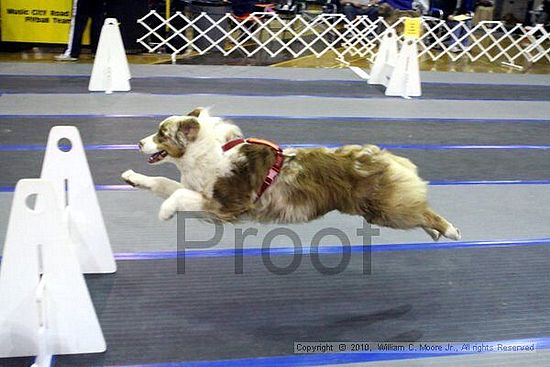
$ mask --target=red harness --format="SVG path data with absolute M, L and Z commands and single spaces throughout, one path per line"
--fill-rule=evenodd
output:
M 239 138 L 230 141 L 222 146 L 223 153 L 227 151 L 238 145 L 246 143 L 264 145 L 270 147 L 276 154 L 275 161 L 269 170 L 264 180 L 262 185 L 257 192 L 256 202 L 267 189 L 268 187 L 272 185 L 276 178 L 279 174 L 284 162 L 283 150 L 277 145 L 269 141 L 260 139 L 252 138 L 245 139 L 243 138 Z

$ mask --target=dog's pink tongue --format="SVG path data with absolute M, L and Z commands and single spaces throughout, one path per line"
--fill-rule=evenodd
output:
M 167 152 L 163 150 L 161 151 L 160 151 L 151 155 L 148 159 L 148 163 L 155 163 L 161 160 L 165 157 L 166 157 L 167 153 Z

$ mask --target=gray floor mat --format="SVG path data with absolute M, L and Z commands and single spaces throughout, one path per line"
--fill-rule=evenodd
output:
M 549 180 L 550 164 L 550 150 L 539 151 L 523 150 L 500 150 L 496 151 L 476 150 L 455 150 L 433 151 L 409 150 L 394 149 L 396 154 L 410 158 L 419 168 L 419 174 L 423 179 L 432 181 L 445 180 Z M 99 150 L 87 152 L 87 156 L 95 183 L 100 185 L 123 184 L 119 175 L 127 169 L 133 169 L 148 175 L 157 175 L 169 177 L 173 179 L 179 179 L 179 174 L 175 166 L 168 164 L 151 166 L 146 163 L 147 157 L 135 150 Z M 22 178 L 39 177 L 44 152 L 38 150 L 30 152 L 2 152 L 0 166 L 0 186 L 14 186 L 17 181 Z
M 550 143 L 550 136 L 549 132 L 550 120 L 537 122 L 524 121 L 492 122 L 469 120 L 460 120 L 412 119 L 404 121 L 380 118 L 375 120 L 358 118 L 354 119 L 336 118 L 326 119 L 313 118 L 305 119 L 247 117 L 234 117 L 229 119 L 241 128 L 245 136 L 267 138 L 279 143 L 374 144 L 441 144 L 466 145 L 545 145 Z M 18 145 L 33 144 L 45 145 L 49 130 L 55 125 L 72 125 L 78 128 L 85 144 L 136 144 L 140 139 L 153 133 L 160 122 L 167 116 L 117 117 L 89 116 L 61 117 L 0 117 L 0 144 Z M 178 113 L 185 114 L 186 110 Z
M 129 64 L 132 77 L 148 77 L 152 76 L 171 77 L 226 78 L 254 78 L 300 80 L 359 80 L 358 76 L 347 67 L 337 68 L 299 68 L 248 66 L 202 65 L 173 65 L 163 64 L 159 65 Z M 449 72 L 420 71 L 421 81 L 444 83 L 472 83 L 528 85 L 550 85 L 550 79 L 549 75 L 539 74 L 511 73 L 510 72 L 496 73 Z M 92 65 L 79 63 L 70 64 L 62 63 L 42 63 L 2 62 L 0 66 L 0 73 L 6 75 L 14 75 L 27 76 L 31 75 L 54 76 L 64 75 L 83 76 L 90 76 L 92 69 Z
M 277 96 L 300 95 L 305 96 L 359 98 L 380 97 L 384 96 L 384 87 L 369 85 L 363 81 L 300 81 L 255 79 L 252 83 L 246 79 L 229 78 L 213 79 L 158 77 L 132 79 L 132 91 L 136 93 L 165 94 L 223 94 L 249 96 Z M 496 100 L 550 101 L 550 87 L 525 85 L 456 84 L 434 83 L 422 83 L 422 99 Z M 89 77 L 67 76 L 62 77 L 48 76 L 0 76 L 0 93 L 88 93 Z
M 120 261 L 118 274 L 87 276 L 88 283 L 109 347 L 106 354 L 58 357 L 56 366 L 89 366 L 228 359 L 292 354 L 292 342 L 301 340 L 374 341 L 432 341 L 436 340 L 485 341 L 517 339 L 549 335 L 550 318 L 544 307 L 550 300 L 545 288 L 550 272 L 550 266 L 546 260 L 549 255 L 550 247 L 428 251 L 412 251 L 372 254 L 372 275 L 363 275 L 363 254 L 352 254 L 350 265 L 339 275 L 329 276 L 318 273 L 311 265 L 309 257 L 305 255 L 296 272 L 286 276 L 273 275 L 265 268 L 260 257 L 250 256 L 244 257 L 244 274 L 234 275 L 234 258 L 187 258 L 185 274 L 176 274 L 176 260 L 138 261 Z M 322 255 L 322 261 L 331 265 L 339 261 L 340 255 Z M 272 258 L 280 266 L 287 265 L 290 259 Z
M 547 209 L 550 205 L 550 185 L 482 185 L 480 186 L 429 186 L 428 196 L 430 203 L 435 210 L 461 229 L 463 241 L 505 240 L 518 240 L 538 238 L 550 238 L 550 213 Z M 160 251 L 176 251 L 177 221 L 160 222 L 157 216 L 162 200 L 148 192 L 138 191 L 121 192 L 113 191 L 99 191 L 97 195 L 114 252 L 118 253 Z M 297 233 L 303 246 L 309 246 L 314 235 L 324 228 L 336 228 L 344 232 L 353 244 L 362 244 L 362 239 L 357 236 L 357 229 L 362 227 L 362 220 L 359 216 L 354 217 L 333 212 L 311 223 L 285 226 Z M 226 225 L 218 245 L 211 244 L 211 249 L 235 248 L 235 230 L 258 229 L 258 236 L 249 237 L 244 242 L 245 248 L 260 248 L 266 233 L 281 226 L 270 224 L 270 225 L 245 221 L 234 225 Z M 419 243 L 431 243 L 431 239 L 420 229 L 408 231 L 381 228 L 379 236 L 373 237 L 373 243 L 380 244 Z M 3 246 L 13 195 L 12 193 L 0 193 L 0 252 Z M 209 240 L 213 232 L 213 225 L 193 220 L 187 227 L 186 235 L 192 240 Z M 284 236 L 273 240 L 272 247 L 291 247 L 289 239 Z M 320 245 L 333 245 L 339 243 L 337 239 L 328 237 Z
M 493 120 L 548 120 L 548 113 L 550 102 L 530 101 L 482 101 L 466 100 L 460 101 L 390 98 L 386 97 L 366 99 L 292 96 L 270 97 L 219 95 L 159 95 L 132 93 L 117 93 L 109 95 L 100 93 L 88 93 L 86 94 L 26 94 L 22 95 L 8 94 L 2 95 L 0 99 L 0 110 L 5 115 L 86 115 L 90 114 L 99 115 L 109 114 L 118 115 L 166 115 L 186 113 L 199 106 L 212 107 L 213 115 L 240 116 L 245 115 L 290 117 L 327 117 L 414 118 L 427 118 Z

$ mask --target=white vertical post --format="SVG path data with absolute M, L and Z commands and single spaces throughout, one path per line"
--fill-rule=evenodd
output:
M 400 96 L 405 98 L 417 96 L 421 96 L 421 87 L 419 71 L 418 56 L 417 48 L 415 40 L 411 39 L 406 39 L 399 53 L 396 65 L 391 75 L 385 94 L 388 96 Z
M 43 275 L 40 280 L 36 292 L 36 304 L 39 317 L 38 332 L 38 353 L 34 363 L 31 367 L 50 367 L 53 355 L 49 349 L 47 329 L 47 300 L 45 296 L 46 288 L 46 282 L 47 276 Z
M 66 208 L 69 234 L 82 269 L 83 273 L 112 273 L 116 271 L 116 264 L 95 190 L 95 188 L 80 135 L 75 126 L 56 126 L 51 129 L 49 136 L 42 168 L 41 178 L 47 179 L 53 183 L 59 207 Z M 64 141 L 67 145 L 61 146 Z
M 398 53 L 397 40 L 397 36 L 395 31 L 393 28 L 389 28 L 385 31 L 380 43 L 379 50 L 377 54 L 372 68 L 370 77 L 368 80 L 368 84 L 378 84 L 386 86 L 393 71 L 397 58 Z
M 39 355 L 37 363 L 44 363 L 51 355 L 102 352 L 106 350 L 106 344 L 77 258 L 67 236 L 66 224 L 63 219 L 63 210 L 59 205 L 53 183 L 43 179 L 26 179 L 18 182 L 15 192 L 9 220 L 0 273 L 0 358 Z M 36 194 L 36 201 L 34 208 L 29 198 Z
M 118 21 L 114 18 L 107 18 L 102 28 L 88 89 L 91 91 L 105 91 L 108 95 L 114 91 L 130 91 L 131 87 L 129 81 L 131 77 L 122 37 L 118 25 Z

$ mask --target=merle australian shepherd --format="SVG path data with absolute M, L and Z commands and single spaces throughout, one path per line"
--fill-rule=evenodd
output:
M 135 187 L 149 190 L 165 199 L 159 213 L 159 219 L 168 220 L 178 211 L 201 211 L 214 220 L 233 222 L 246 218 L 262 222 L 297 223 L 310 221 L 334 210 L 347 214 L 363 216 L 369 223 L 399 229 L 423 228 L 435 241 L 442 236 L 456 240 L 460 239 L 460 231 L 431 209 L 426 200 L 427 184 L 417 174 L 417 168 L 412 162 L 373 145 L 348 145 L 333 149 L 324 148 L 279 150 L 270 144 L 244 140 L 238 127 L 220 118 L 210 116 L 207 110 L 198 108 L 185 116 L 172 116 L 161 122 L 157 132 L 139 141 L 140 150 L 149 156 L 148 163 L 153 164 L 168 162 L 175 164 L 181 173 L 181 180 L 177 182 L 163 177 L 150 177 L 128 170 L 121 175 L 124 180 Z M 273 178 L 270 187 L 266 183 L 266 176 Z

